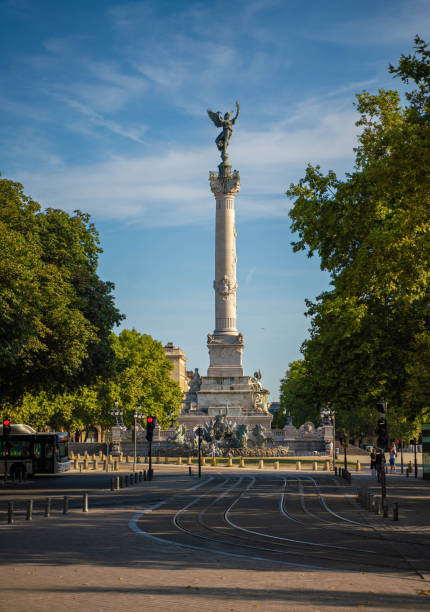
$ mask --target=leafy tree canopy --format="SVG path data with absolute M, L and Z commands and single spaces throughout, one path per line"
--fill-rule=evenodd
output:
M 88 215 L 78 211 L 72 216 L 61 210 L 48 209 L 42 212 L 39 204 L 24 194 L 23 185 L 4 179 L 0 179 L 0 296 L 0 383 L 2 390 L 2 399 L 16 400 L 25 394 L 67 389 L 72 390 L 83 384 L 93 384 L 98 376 L 111 370 L 114 365 L 114 357 L 109 338 L 113 326 L 123 318 L 115 306 L 112 294 L 113 284 L 101 280 L 97 274 L 98 255 L 101 251 L 97 232 Z
M 275 412 L 274 419 L 277 427 L 281 428 L 284 427 L 286 420 L 286 415 L 289 414 L 293 417 L 293 424 L 297 427 L 307 421 L 311 421 L 318 425 L 320 408 L 316 402 L 312 391 L 311 381 L 307 369 L 307 365 L 304 360 L 296 360 L 289 364 L 289 368 L 286 373 L 285 377 L 281 380 L 280 395 L 280 408 Z
M 376 95 L 365 92 L 357 95 L 359 137 L 354 170 L 342 180 L 331 171 L 324 174 L 319 166 L 308 166 L 304 178 L 290 187 L 286 195 L 295 201 L 290 216 L 298 239 L 293 245 L 294 251 L 305 250 L 311 257 L 315 252 L 320 256 L 321 268 L 330 272 L 332 289 L 319 296 L 314 303 L 307 302 L 307 314 L 311 319 L 310 337 L 302 346 L 307 371 L 310 378 L 314 404 L 331 401 L 337 411 L 339 424 L 358 434 L 374 429 L 376 423 L 375 402 L 383 393 L 389 404 L 392 435 L 412 433 L 420 420 L 430 417 L 430 336 L 429 331 L 430 231 L 430 172 L 430 52 L 426 43 L 416 36 L 414 54 L 401 57 L 397 67 L 390 66 L 390 72 L 415 88 L 405 94 L 407 103 L 403 106 L 399 92 L 379 90 Z

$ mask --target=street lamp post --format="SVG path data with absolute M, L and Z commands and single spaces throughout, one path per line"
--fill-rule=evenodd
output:
M 202 430 L 200 424 L 197 430 L 198 436 L 198 477 L 201 478 L 201 438 Z
M 399 442 L 400 442 L 401 461 L 401 474 L 405 473 L 404 472 L 404 467 L 403 450 L 403 438 L 400 438 Z
M 343 444 L 344 448 L 344 468 L 346 472 L 347 470 L 347 444 L 348 446 L 347 437 L 345 433 L 343 440 L 344 440 Z
M 328 418 L 332 425 L 333 430 L 332 433 L 332 443 L 333 447 L 332 452 L 332 458 L 333 470 L 334 472 L 335 464 L 336 445 L 335 434 L 335 411 L 331 406 L 329 402 L 323 412 L 323 416 L 327 418 Z
M 115 407 L 115 409 L 111 411 L 111 415 L 115 417 L 115 425 L 116 427 L 124 425 L 123 424 L 123 410 L 119 408 L 119 401 L 117 398 L 114 403 Z M 108 448 L 108 453 L 107 453 L 109 456 L 109 445 Z M 111 439 L 112 437 L 112 428 L 111 430 Z
M 138 408 L 138 409 L 134 411 L 134 427 L 133 431 L 134 445 L 134 451 L 133 472 L 137 471 L 136 470 L 136 459 L 137 437 L 137 422 L 141 420 L 144 416 L 144 415 L 141 411 L 141 406 L 139 403 Z
M 418 478 L 418 474 L 417 455 L 417 442 L 416 437 L 413 442 L 414 442 L 414 466 L 415 478 Z

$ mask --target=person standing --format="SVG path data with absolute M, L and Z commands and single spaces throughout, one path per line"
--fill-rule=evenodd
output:
M 396 447 L 394 442 L 393 442 L 389 452 L 389 456 L 390 470 L 391 472 L 395 472 L 395 464 L 397 453 Z

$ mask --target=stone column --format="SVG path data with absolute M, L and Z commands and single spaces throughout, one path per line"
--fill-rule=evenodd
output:
M 237 317 L 236 294 L 237 290 L 236 267 L 236 234 L 234 200 L 240 188 L 240 179 L 238 171 L 231 173 L 231 166 L 225 162 L 220 164 L 218 174 L 210 173 L 210 185 L 216 200 L 215 270 L 215 279 L 213 284 L 215 292 L 215 329 L 213 335 L 208 335 L 208 345 L 210 357 L 210 366 L 208 370 L 208 376 L 243 376 L 243 369 L 241 364 L 243 347 L 243 336 L 237 332 Z

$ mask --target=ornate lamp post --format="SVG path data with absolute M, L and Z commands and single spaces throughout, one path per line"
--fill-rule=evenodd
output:
M 331 424 L 333 429 L 332 436 L 332 447 L 333 445 L 332 453 L 332 457 L 333 471 L 335 467 L 336 442 L 335 441 L 335 411 L 328 402 L 326 408 L 322 410 L 323 417 L 327 418 Z
M 201 478 L 201 443 L 202 429 L 200 425 L 199 425 L 197 430 L 198 438 L 198 477 Z
M 111 410 L 110 414 L 114 417 L 115 417 L 115 425 L 116 427 L 123 426 L 123 410 L 119 408 L 119 401 L 117 398 L 114 403 L 115 407 L 115 409 Z M 112 438 L 112 427 L 111 429 L 111 440 Z
M 139 403 L 137 410 L 134 411 L 134 426 L 133 430 L 134 448 L 133 473 L 134 472 L 136 471 L 136 458 L 137 438 L 137 427 L 138 421 L 140 425 L 140 420 L 144 417 L 144 413 L 141 410 L 141 406 Z

